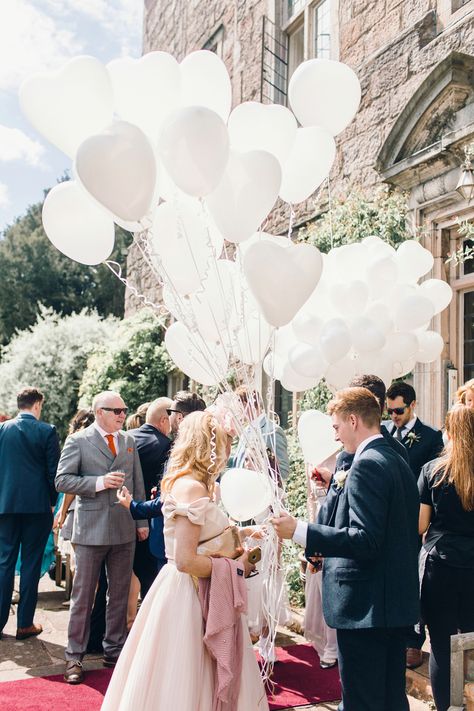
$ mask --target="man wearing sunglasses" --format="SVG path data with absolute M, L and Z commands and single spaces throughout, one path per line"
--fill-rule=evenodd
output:
M 58 492 L 75 494 L 77 498 L 72 539 L 75 548 L 76 568 L 72 591 L 66 660 L 65 681 L 72 684 L 82 683 L 84 676 L 82 662 L 89 634 L 91 611 L 100 570 L 104 560 L 108 579 L 108 595 L 106 611 L 106 627 L 103 645 L 105 666 L 114 667 L 126 638 L 126 619 L 128 595 L 136 540 L 145 540 L 149 533 L 147 520 L 133 521 L 127 512 L 117 505 L 116 491 L 124 484 L 142 500 L 145 495 L 142 471 L 135 441 L 129 434 L 121 431 L 125 421 L 127 409 L 119 393 L 108 391 L 97 395 L 93 402 L 95 422 L 85 429 L 67 438 L 60 460 L 55 482 Z
M 177 392 L 171 405 L 167 410 L 170 419 L 171 437 L 176 437 L 182 420 L 190 413 L 196 411 L 202 411 L 206 409 L 206 405 L 203 399 L 196 393 L 183 390 Z
M 387 410 L 392 422 L 385 425 L 390 434 L 401 442 L 406 448 L 410 467 L 417 481 L 423 466 L 439 456 L 443 447 L 442 432 L 423 423 L 415 414 L 416 400 L 416 393 L 412 386 L 404 382 L 396 382 L 390 386 L 387 392 Z M 408 633 L 406 661 L 407 668 L 415 669 L 423 663 L 422 647 L 426 638 L 424 625 L 420 623 Z

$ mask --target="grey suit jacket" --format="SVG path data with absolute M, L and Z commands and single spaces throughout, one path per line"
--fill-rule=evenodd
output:
M 232 459 L 231 466 L 239 468 L 244 466 L 246 456 L 246 452 L 251 443 L 255 443 L 255 446 L 259 447 L 259 436 L 263 439 L 265 446 L 273 452 L 276 458 L 281 478 L 284 480 L 289 476 L 289 461 L 287 447 L 287 441 L 285 433 L 283 429 L 272 421 L 265 415 L 258 417 L 257 422 L 248 426 L 240 438 L 236 452 Z
M 136 527 L 147 528 L 149 523 L 145 520 L 133 521 L 128 510 L 117 503 L 116 489 L 106 489 L 96 493 L 96 483 L 98 477 L 113 471 L 121 471 L 125 473 L 125 485 L 136 499 L 141 500 L 145 499 L 144 483 L 138 454 L 133 437 L 124 432 L 118 432 L 118 452 L 115 458 L 102 437 L 93 424 L 86 429 L 68 437 L 61 455 L 55 480 L 56 489 L 60 492 L 76 494 L 77 500 L 74 516 L 72 543 L 87 545 L 115 545 L 130 542 L 136 539 Z

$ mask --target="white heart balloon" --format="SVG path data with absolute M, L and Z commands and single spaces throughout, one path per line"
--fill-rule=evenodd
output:
M 335 435 L 330 416 L 316 410 L 307 410 L 301 414 L 298 423 L 298 436 L 305 462 L 315 465 L 320 464 L 340 449 L 340 443 L 335 441 Z
M 326 59 L 311 59 L 300 64 L 290 78 L 288 93 L 290 105 L 298 120 L 302 126 L 320 126 L 331 132 L 334 136 L 341 132 L 353 119 L 359 107 L 361 96 L 361 87 L 357 76 L 351 68 L 342 62 Z
M 309 377 L 303 376 L 295 371 L 289 362 L 284 364 L 280 380 L 281 384 L 287 391 L 296 393 L 305 391 L 316 387 L 320 379 L 319 377 Z
M 423 363 L 430 363 L 436 360 L 442 353 L 444 346 L 444 341 L 442 337 L 439 333 L 432 331 L 426 331 L 417 335 L 419 346 L 419 348 L 416 354 L 416 361 Z
M 354 319 L 350 325 L 350 331 L 354 350 L 360 353 L 379 351 L 384 347 L 386 340 L 384 335 L 378 328 L 375 323 L 365 316 L 361 316 Z
M 217 225 L 226 240 L 238 243 L 251 237 L 262 223 L 276 202 L 281 182 L 281 169 L 278 160 L 272 155 L 264 151 L 253 151 L 246 153 L 237 153 L 231 152 L 228 163 L 223 176 L 217 187 L 206 199 L 206 203 Z
M 100 133 L 86 139 L 80 146 L 76 154 L 75 170 L 82 184 L 95 199 L 119 218 L 126 221 L 140 221 L 149 211 L 155 188 L 157 170 L 154 152 L 148 139 L 141 129 L 127 122 L 116 121 Z
M 179 369 L 191 378 L 204 385 L 210 386 L 215 385 L 226 376 L 228 361 L 228 356 L 222 344 L 210 343 L 205 343 L 199 334 L 190 332 L 182 322 L 177 321 L 168 328 L 165 335 L 165 345 L 170 356 Z
M 349 329 L 346 322 L 340 318 L 336 318 L 326 321 L 321 331 L 319 345 L 324 358 L 330 365 L 344 357 L 348 352 L 351 346 L 351 337 Z
M 230 79 L 224 63 L 215 52 L 207 50 L 198 50 L 187 55 L 180 64 L 182 91 L 181 106 L 204 106 L 217 113 L 223 121 L 227 121 L 232 103 L 232 92 Z
M 438 279 L 429 279 L 421 283 L 420 288 L 420 293 L 429 298 L 432 302 L 435 310 L 435 314 L 439 313 L 445 309 L 451 302 L 453 294 L 453 291 L 450 285 L 445 281 Z
M 296 119 L 289 109 L 277 104 L 263 104 L 249 100 L 235 107 L 229 116 L 228 125 L 229 136 L 232 150 L 242 152 L 260 150 L 268 152 L 275 156 L 282 164 L 288 156 L 295 139 L 297 127 Z
M 92 265 L 98 264 L 109 258 L 114 246 L 114 227 L 113 220 L 87 194 L 75 181 L 66 181 L 57 185 L 50 190 L 44 202 L 42 212 L 43 225 L 46 233 L 53 245 L 68 257 L 83 264 Z
M 192 106 L 177 110 L 171 114 L 165 122 L 158 141 L 159 154 L 170 177 L 183 192 L 196 197 L 208 195 L 217 187 L 223 175 L 229 156 L 229 142 L 227 128 L 220 116 L 208 108 L 200 106 Z
M 434 314 L 434 307 L 431 300 L 420 292 L 406 296 L 400 300 L 396 307 L 394 319 L 395 325 L 399 330 L 410 330 L 418 328 L 430 321 Z
M 336 153 L 335 141 L 331 134 L 322 127 L 316 126 L 305 128 L 298 128 L 292 148 L 283 164 L 280 194 L 281 199 L 289 203 L 298 203 L 307 199 L 321 184 L 328 176 L 334 161 Z
M 179 64 L 170 54 L 160 51 L 154 51 L 146 54 L 140 58 L 122 57 L 109 62 L 107 67 L 113 87 L 115 112 L 124 120 L 137 125 L 148 135 L 153 144 L 155 144 L 162 126 L 169 113 L 178 107 L 180 96 L 181 75 Z
M 288 356 L 289 362 L 294 371 L 300 375 L 308 378 L 312 378 L 319 380 L 323 377 L 328 365 L 324 359 L 319 348 L 305 343 L 298 343 L 291 348 Z
M 430 251 L 424 248 L 420 243 L 415 240 L 406 240 L 399 245 L 396 254 L 396 259 L 399 275 L 399 280 L 403 282 L 415 282 L 431 270 L 434 263 L 434 258 Z
M 266 510 L 273 500 L 272 490 L 267 476 L 258 471 L 242 468 L 233 468 L 226 471 L 223 475 L 220 482 L 220 496 L 224 507 L 230 516 L 237 521 L 245 521 L 251 519 Z
M 262 241 L 249 248 L 244 258 L 244 271 L 250 288 L 260 306 L 265 319 L 273 326 L 282 326 L 289 323 L 311 294 L 318 282 L 321 274 L 322 264 L 321 253 L 314 247 L 307 244 L 301 244 L 285 249 L 269 241 Z
M 22 111 L 36 129 L 48 140 L 73 159 L 80 144 L 89 136 L 98 132 L 111 123 L 113 116 L 113 96 L 112 85 L 106 69 L 100 61 L 90 56 L 79 56 L 70 60 L 58 71 L 36 74 L 26 79 L 20 87 L 19 98 Z

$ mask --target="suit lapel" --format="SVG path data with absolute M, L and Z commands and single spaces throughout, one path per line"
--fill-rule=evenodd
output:
M 112 453 L 104 439 L 95 427 L 94 425 L 91 425 L 87 432 L 87 436 L 92 444 L 104 454 L 110 461 L 114 461 L 114 457 Z

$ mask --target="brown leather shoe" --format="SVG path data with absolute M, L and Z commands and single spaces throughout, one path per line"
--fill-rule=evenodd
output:
M 81 684 L 84 680 L 84 673 L 83 666 L 81 662 L 77 660 L 70 660 L 66 662 L 66 666 L 64 675 L 64 679 L 67 683 L 72 684 Z
M 407 648 L 406 653 L 406 667 L 410 669 L 415 669 L 422 665 L 423 661 L 423 655 L 422 650 L 414 648 Z
M 41 625 L 33 624 L 26 628 L 17 628 L 16 637 L 17 640 L 24 640 L 30 637 L 38 635 L 42 633 L 43 629 Z
M 103 665 L 104 667 L 113 668 L 115 667 L 118 660 L 118 657 L 113 657 L 105 655 L 103 657 Z

